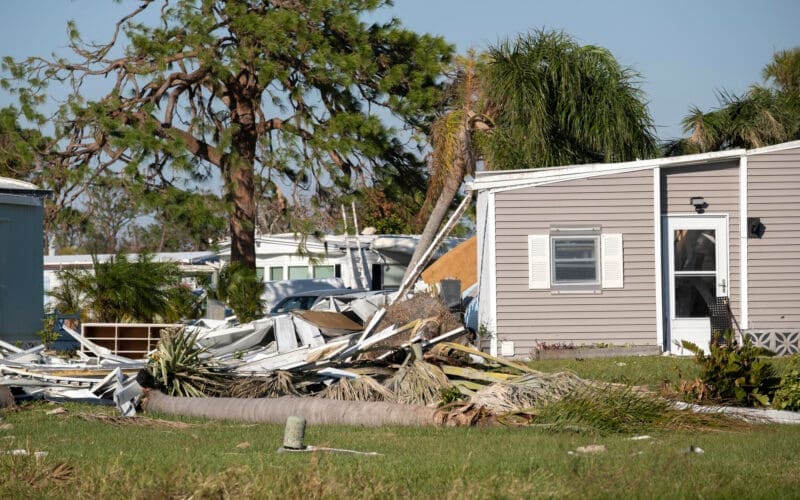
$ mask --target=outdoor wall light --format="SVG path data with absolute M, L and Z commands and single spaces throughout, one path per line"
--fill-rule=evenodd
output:
M 697 213 L 702 214 L 708 206 L 707 202 L 705 201 L 703 197 L 690 197 L 690 204 L 694 206 Z

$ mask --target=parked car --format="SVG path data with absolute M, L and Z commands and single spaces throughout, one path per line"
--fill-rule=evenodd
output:
M 357 289 L 324 289 L 304 292 L 291 295 L 282 299 L 271 308 L 270 315 L 284 314 L 294 310 L 310 310 L 316 305 L 332 297 L 352 300 L 359 297 L 359 294 L 369 293 L 369 290 Z

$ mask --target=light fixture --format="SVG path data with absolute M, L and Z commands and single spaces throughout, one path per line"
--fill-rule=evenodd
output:
M 703 197 L 690 197 L 690 204 L 694 206 L 697 213 L 702 214 L 708 206 L 706 202 Z

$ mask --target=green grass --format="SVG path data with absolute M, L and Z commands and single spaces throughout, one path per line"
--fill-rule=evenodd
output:
M 13 428 L 0 430 L 0 498 L 172 498 L 343 498 L 410 497 L 431 498 L 607 497 L 660 498 L 768 498 L 797 496 L 800 480 L 796 472 L 800 426 L 746 426 L 737 431 L 651 431 L 652 440 L 632 441 L 626 433 L 592 434 L 548 431 L 531 428 L 377 428 L 308 426 L 306 444 L 381 453 L 380 457 L 325 453 L 276 453 L 283 439 L 283 426 L 211 422 L 163 417 L 170 422 L 136 426 L 83 420 L 80 414 L 114 414 L 113 409 L 77 404 L 66 404 L 66 415 L 46 415 L 55 405 L 34 402 L 2 416 Z M 568 367 L 582 376 L 616 382 L 655 384 L 672 369 L 668 358 L 621 358 L 575 362 L 536 362 L 534 367 L 556 370 Z M 592 455 L 575 455 L 568 452 L 589 444 L 603 444 L 608 451 Z M 49 452 L 46 457 L 14 456 L 2 452 L 15 449 Z M 686 453 L 690 444 L 704 449 L 704 454 Z
M 539 360 L 528 363 L 534 369 L 547 372 L 562 370 L 569 370 L 574 372 L 582 378 L 601 381 L 634 385 L 642 385 L 658 389 L 665 380 L 674 385 L 682 375 L 684 379 L 693 379 L 699 372 L 693 358 L 687 357 L 641 356 L 621 357 L 569 360 Z

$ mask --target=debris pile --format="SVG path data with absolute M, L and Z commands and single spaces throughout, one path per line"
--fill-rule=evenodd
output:
M 371 296 L 345 304 L 332 303 L 333 309 L 293 311 L 244 323 L 205 319 L 184 327 L 162 329 L 157 347 L 142 359 L 131 359 L 98 344 L 65 326 L 67 332 L 79 347 L 71 358 L 61 357 L 41 346 L 26 350 L 0 343 L 0 385 L 12 388 L 17 397 L 83 401 L 117 405 L 124 416 L 135 415 L 146 386 L 155 387 L 168 396 L 234 398 L 315 397 L 319 399 L 436 407 L 441 404 L 457 402 L 462 414 L 464 406 L 484 407 L 494 412 L 503 412 L 526 405 L 553 400 L 584 383 L 572 374 L 542 374 L 521 363 L 494 357 L 468 346 L 469 335 L 460 320 L 432 296 L 417 295 L 386 308 L 385 297 Z

